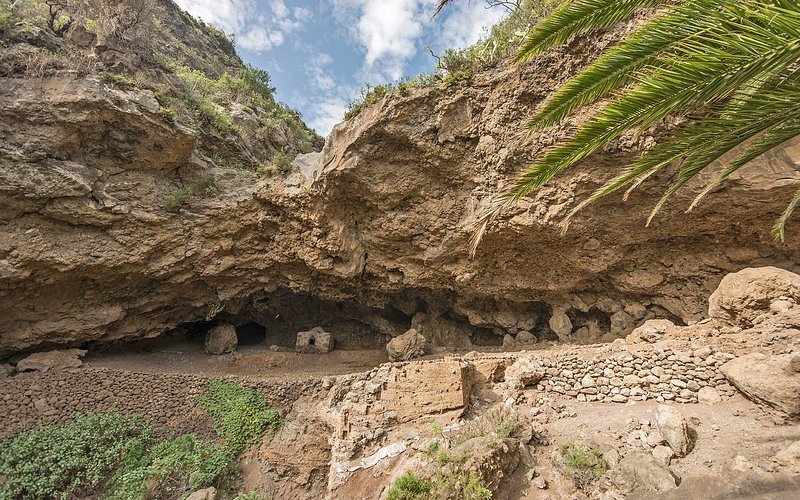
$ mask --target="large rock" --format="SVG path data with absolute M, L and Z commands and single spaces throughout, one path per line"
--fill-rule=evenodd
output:
M 764 403 L 784 412 L 791 417 L 796 418 L 800 417 L 800 374 L 792 368 L 792 361 L 797 354 L 767 355 L 760 353 L 751 353 L 732 360 L 721 366 L 720 370 L 728 380 L 732 384 L 751 399 Z
M 604 489 L 608 489 L 627 496 L 632 493 L 661 492 L 673 489 L 677 486 L 677 479 L 670 469 L 649 453 L 637 452 L 630 452 L 622 459 L 617 466 L 608 472 L 603 482 Z
M 674 323 L 671 320 L 657 319 L 648 320 L 643 324 L 633 330 L 626 338 L 628 343 L 654 343 L 660 341 L 663 336 L 675 329 Z
M 759 318 L 770 312 L 772 304 L 783 301 L 788 308 L 800 302 L 800 275 L 786 270 L 769 266 L 757 268 L 748 268 L 725 276 L 716 290 L 709 298 L 708 315 L 720 326 L 725 327 L 748 328 L 753 326 Z M 784 304 L 777 304 L 776 307 L 783 308 Z M 796 312 L 800 317 L 800 308 Z
M 213 355 L 219 355 L 232 352 L 238 347 L 238 337 L 234 326 L 227 324 L 223 324 L 212 328 L 206 333 L 204 345 L 206 353 Z
M 693 444 L 689 431 L 689 427 L 686 421 L 679 411 L 674 406 L 666 405 L 659 405 L 656 410 L 656 422 L 658 430 L 677 456 L 682 457 L 686 455 L 691 451 Z
M 523 389 L 528 386 L 537 384 L 546 374 L 546 369 L 537 358 L 530 356 L 523 356 L 518 358 L 515 362 L 506 368 L 504 376 L 506 384 L 513 389 Z
M 426 342 L 425 337 L 415 330 L 411 329 L 388 342 L 386 348 L 388 356 L 391 361 L 407 361 L 424 355 L 424 350 Z
M 76 368 L 82 365 L 81 357 L 85 355 L 87 351 L 80 349 L 67 349 L 63 350 L 57 350 L 35 353 L 28 356 L 19 361 L 16 366 L 17 370 L 21 372 L 28 371 L 47 371 L 51 369 L 55 369 Z

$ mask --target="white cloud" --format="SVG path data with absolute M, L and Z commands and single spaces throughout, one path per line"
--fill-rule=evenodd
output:
M 477 41 L 488 32 L 488 29 L 508 14 L 506 10 L 499 7 L 487 9 L 484 2 L 456 2 L 449 6 L 450 11 L 448 17 L 440 25 L 437 38 L 437 45 L 445 48 L 454 47 L 465 48 Z
M 237 38 L 237 44 L 243 48 L 259 52 L 271 49 L 274 46 L 278 46 L 282 44 L 284 40 L 284 36 L 282 32 L 278 31 L 268 31 L 259 25 L 251 28 Z
M 310 58 L 306 71 L 309 76 L 309 83 L 314 89 L 322 91 L 328 91 L 332 89 L 336 86 L 336 82 L 325 68 L 333 63 L 333 58 L 329 55 L 325 53 L 319 53 Z
M 300 6 L 290 10 L 282 0 L 268 0 L 269 11 L 256 0 L 176 0 L 177 4 L 193 15 L 219 27 L 229 33 L 235 33 L 238 46 L 242 48 L 259 52 L 265 51 L 282 44 L 288 34 L 301 28 L 304 22 L 311 17 L 311 11 Z
M 335 125 L 343 120 L 343 116 L 348 107 L 348 100 L 338 97 L 332 97 L 316 103 L 311 106 L 311 111 L 312 115 L 307 123 L 320 134 L 324 136 L 328 135 L 333 127 Z
M 215 25 L 221 28 L 228 33 L 237 33 L 247 25 L 252 13 L 254 12 L 257 6 L 254 0 L 175 0 L 179 6 L 194 16 L 200 18 L 204 21 Z

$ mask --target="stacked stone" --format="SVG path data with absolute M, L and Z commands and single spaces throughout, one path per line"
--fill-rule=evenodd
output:
M 0 431 L 0 437 L 5 436 L 36 425 L 54 423 L 62 424 L 71 420 L 76 412 L 87 413 L 114 411 L 138 415 L 156 427 L 173 429 L 176 433 L 191 432 L 206 434 L 210 431 L 209 421 L 193 410 L 208 384 L 209 378 L 182 374 L 156 374 L 102 369 L 83 368 L 72 370 L 21 373 L 4 379 L 0 389 L 0 414 L 4 415 Z M 247 387 L 261 389 L 272 407 L 284 414 L 300 396 L 319 386 L 319 381 L 276 382 L 226 377 Z
M 720 366 L 735 356 L 724 353 L 714 353 L 711 348 L 706 347 L 690 352 L 673 351 L 669 349 L 656 349 L 646 352 L 624 352 L 615 354 L 605 359 L 584 360 L 575 355 L 564 355 L 554 359 L 542 359 L 541 363 L 545 368 L 545 375 L 536 387 L 539 391 L 552 392 L 574 397 L 581 401 L 613 402 L 624 403 L 630 400 L 641 401 L 651 399 L 659 402 L 672 401 L 683 403 L 697 403 L 698 393 L 703 387 L 714 387 L 721 397 L 730 397 L 736 392 L 719 370 Z

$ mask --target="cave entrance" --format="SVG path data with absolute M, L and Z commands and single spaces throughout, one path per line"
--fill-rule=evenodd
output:
M 250 321 L 235 327 L 238 339 L 238 345 L 249 346 L 262 344 L 266 339 L 267 334 L 266 327 L 258 323 Z

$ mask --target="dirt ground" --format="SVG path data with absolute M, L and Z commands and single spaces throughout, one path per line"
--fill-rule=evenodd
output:
M 148 373 L 186 373 L 207 376 L 219 376 L 230 375 L 254 377 L 269 381 L 288 381 L 309 378 L 319 378 L 366 371 L 389 360 L 384 349 L 335 350 L 326 354 L 302 354 L 291 351 L 272 352 L 266 344 L 240 346 L 234 353 L 217 356 L 210 356 L 204 352 L 202 338 L 159 337 L 128 344 L 121 344 L 112 348 L 99 351 L 90 351 L 83 361 L 89 367 L 116 369 Z

